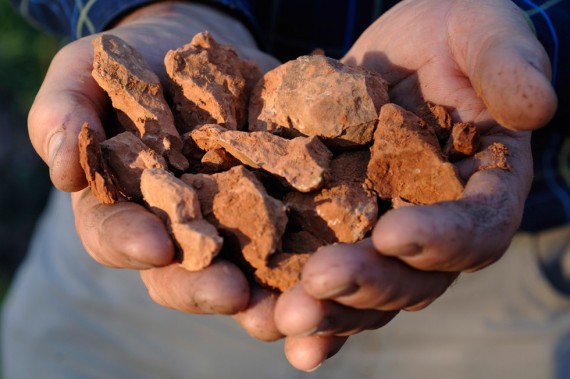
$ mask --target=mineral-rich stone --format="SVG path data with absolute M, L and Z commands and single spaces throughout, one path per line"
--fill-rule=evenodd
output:
M 220 148 L 221 149 L 213 149 L 206 152 L 203 156 L 201 160 L 201 164 L 200 173 L 209 174 L 228 170 L 233 167 L 241 164 L 239 160 L 234 157 L 225 150 Z
M 102 203 L 111 204 L 118 202 L 122 197 L 116 186 L 113 176 L 108 169 L 106 163 L 102 157 L 101 147 L 98 139 L 93 130 L 90 129 L 86 122 L 82 127 L 78 137 L 78 146 L 80 158 L 80 163 L 85 173 L 91 191 Z
M 511 167 L 508 161 L 508 157 L 510 153 L 507 147 L 503 143 L 495 142 L 490 145 L 484 149 L 478 152 L 474 155 L 475 167 L 476 167 L 475 171 L 479 171 L 497 168 L 503 170 L 507 171 L 511 171 Z
M 415 113 L 429 125 L 434 130 L 440 141 L 447 141 L 451 133 L 453 122 L 451 116 L 443 106 L 428 102 L 415 109 Z
M 227 171 L 210 175 L 202 174 L 185 174 L 180 178 L 185 182 L 193 187 L 198 194 L 202 212 L 205 218 L 220 230 L 235 237 L 243 253 L 243 257 L 255 268 L 266 267 L 269 256 L 274 253 L 284 232 L 287 221 L 284 205 L 280 201 L 269 196 L 257 178 L 242 165 L 231 168 Z
M 188 163 L 181 153 L 182 143 L 175 128 L 172 112 L 164 98 L 162 87 L 158 77 L 150 68 L 142 55 L 120 38 L 109 34 L 97 36 L 93 41 L 94 51 L 94 61 L 92 75 L 97 82 L 108 94 L 111 99 L 113 106 L 118 112 L 119 120 L 122 126 L 127 130 L 137 134 L 146 144 L 158 153 L 164 156 L 174 168 L 182 171 L 188 168 Z
M 218 125 L 212 124 L 202 126 L 191 133 L 192 138 L 201 149 L 208 150 L 222 148 L 243 163 L 253 168 L 262 169 L 281 178 L 292 187 L 301 192 L 308 192 L 320 188 L 326 179 L 332 154 L 317 137 L 298 137 L 290 140 L 265 132 L 255 132 L 233 131 L 227 130 Z
M 169 51 L 165 58 L 166 71 L 171 81 L 171 96 L 178 129 L 182 132 L 193 130 L 196 126 L 208 123 L 216 123 L 222 125 L 228 129 L 243 129 L 247 120 L 247 110 L 251 89 L 261 77 L 261 73 L 255 63 L 241 59 L 232 46 L 218 44 L 207 31 L 196 35 L 190 43 L 178 49 Z
M 463 185 L 454 166 L 445 160 L 434 131 L 426 125 L 424 121 L 414 114 L 394 104 L 387 104 L 382 107 L 377 128 L 374 135 L 374 144 L 371 148 L 371 158 L 368 168 L 368 176 L 379 196 L 388 199 L 399 197 L 407 201 L 418 204 L 429 204 L 440 201 L 458 199 L 463 191 Z
M 378 205 L 376 194 L 367 188 L 365 184 L 365 176 L 367 164 L 369 160 L 369 153 L 365 151 L 346 152 L 334 159 L 332 164 L 330 184 L 322 190 L 305 194 L 297 192 L 292 192 L 286 195 L 284 200 L 290 212 L 290 218 L 304 230 L 330 243 L 338 242 L 351 243 L 358 241 L 364 238 L 367 232 L 371 230 L 378 218 Z
M 193 188 L 175 177 L 170 173 L 161 169 L 144 169 L 141 178 L 141 191 L 145 201 L 153 212 L 163 219 L 172 234 L 180 251 L 180 265 L 190 271 L 197 271 L 209 266 L 222 247 L 223 240 L 219 235 L 216 228 L 202 218 L 198 196 Z
M 319 55 L 301 57 L 286 63 L 267 73 L 253 90 L 249 108 L 249 131 L 267 131 L 288 136 L 321 136 L 327 145 L 337 148 L 348 148 L 366 145 L 371 142 L 380 107 L 389 101 L 388 94 L 388 84 L 379 74 L 361 68 L 344 65 L 336 60 Z
M 163 157 L 147 146 L 137 137 L 132 132 L 124 132 L 102 142 L 101 147 L 103 157 L 115 175 L 117 186 L 122 194 L 129 199 L 140 200 L 142 196 L 140 189 L 140 180 L 143 170 L 149 168 L 156 168 L 167 169 L 167 165 Z
M 452 161 L 469 156 L 473 156 L 480 146 L 480 140 L 478 131 L 474 124 L 470 122 L 465 123 L 457 123 L 453 125 L 451 135 L 445 147 L 444 152 Z
M 302 254 L 281 253 L 277 253 L 271 257 L 267 266 L 258 268 L 254 274 L 256 280 L 263 285 L 279 291 L 284 292 L 299 282 L 301 278 L 301 273 L 304 266 L 311 254 L 306 253 Z

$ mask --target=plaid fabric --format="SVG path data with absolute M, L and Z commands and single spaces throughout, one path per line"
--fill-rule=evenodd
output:
M 521 228 L 527 230 L 539 230 L 570 222 L 570 125 L 570 89 L 570 0 L 513 0 L 524 11 L 534 27 L 537 35 L 549 53 L 553 67 L 554 81 L 559 97 L 559 110 L 553 122 L 545 128 L 533 134 L 533 150 L 535 165 L 535 179 L 526 206 L 524 219 Z M 386 10 L 395 4 L 395 0 L 212 0 L 203 2 L 221 5 L 239 13 L 254 25 L 259 39 L 266 50 L 281 59 L 286 60 L 309 52 L 316 48 L 323 48 L 328 56 L 340 57 L 368 25 Z M 76 38 L 102 30 L 121 14 L 128 10 L 153 1 L 147 0 L 12 0 L 23 14 L 50 32 Z

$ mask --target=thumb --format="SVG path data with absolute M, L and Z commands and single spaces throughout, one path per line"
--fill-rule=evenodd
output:
M 99 88 L 91 76 L 92 62 L 93 55 L 90 42 L 84 39 L 74 42 L 60 50 L 54 58 L 33 104 L 28 117 L 28 127 L 30 139 L 36 151 L 49 166 L 51 179 L 54 185 L 61 190 L 68 191 L 76 191 L 86 187 L 85 175 L 79 161 L 79 153 L 77 145 L 77 139 L 81 126 L 87 121 L 103 140 L 104 133 L 101 123 L 101 118 L 107 105 L 107 101 L 103 91 Z
M 450 21 L 450 36 L 452 51 L 456 52 L 456 58 L 460 66 L 469 78 L 473 87 L 488 109 L 492 117 L 505 127 L 515 130 L 532 130 L 542 127 L 550 121 L 557 109 L 557 98 L 550 81 L 551 71 L 549 58 L 544 49 L 533 33 L 520 9 L 510 1 L 500 2 L 493 0 L 491 5 L 467 2 L 466 6 L 474 9 L 465 9 L 459 12 L 472 18 L 467 24 L 463 16 L 453 17 Z M 482 12 L 482 8 L 494 6 L 494 12 Z

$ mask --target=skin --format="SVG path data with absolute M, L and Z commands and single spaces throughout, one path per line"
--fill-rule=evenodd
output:
M 220 261 L 198 273 L 187 272 L 172 264 L 174 249 L 166 230 L 158 218 L 135 204 L 102 205 L 89 193 L 79 164 L 76 142 L 80 127 L 86 120 L 103 139 L 110 103 L 90 76 L 92 60 L 91 36 L 72 43 L 62 49 L 54 59 L 29 115 L 29 134 L 34 147 L 49 166 L 52 181 L 60 190 L 71 191 L 77 230 L 89 254 L 103 265 L 139 270 L 151 297 L 160 305 L 190 313 L 230 313 L 252 337 L 269 341 L 286 336 L 285 355 L 294 367 L 310 372 L 336 353 L 351 334 L 384 326 L 401 310 L 419 310 L 430 304 L 454 282 L 461 271 L 479 270 L 500 258 L 509 244 L 519 224 L 532 177 L 529 131 L 549 122 L 556 109 L 556 96 L 549 82 L 550 68 L 547 56 L 519 10 L 508 0 L 413 0 L 403 1 L 369 27 L 344 58 L 346 64 L 361 65 L 379 72 L 389 81 L 391 99 L 403 106 L 412 107 L 424 99 L 449 107 L 455 120 L 474 121 L 482 133 L 483 145 L 501 141 L 510 149 L 512 171 L 490 170 L 471 174 L 469 160 L 461 163 L 463 175 L 469 178 L 463 197 L 458 201 L 391 210 L 377 224 L 370 239 L 351 245 L 334 245 L 319 250 L 305 266 L 300 284 L 278 297 L 268 291 L 249 286 L 241 271 L 228 262 Z M 164 77 L 162 58 L 166 50 L 183 45 L 198 31 L 209 30 L 219 42 L 234 44 L 242 56 L 256 60 L 264 71 L 279 63 L 259 51 L 247 29 L 237 21 L 210 8 L 186 3 L 163 2 L 143 8 L 122 19 L 111 31 L 137 48 L 160 76 Z

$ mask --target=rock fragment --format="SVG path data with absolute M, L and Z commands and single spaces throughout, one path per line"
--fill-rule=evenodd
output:
M 271 257 L 267 266 L 259 268 L 254 273 L 255 279 L 261 284 L 281 292 L 284 292 L 299 282 L 301 278 L 301 273 L 303 268 L 311 254 L 307 253 L 300 254 L 282 253 L 278 253 Z
M 80 163 L 84 171 L 92 193 L 104 204 L 112 204 L 118 202 L 122 197 L 116 185 L 113 176 L 107 167 L 107 165 L 102 156 L 101 147 L 99 142 L 93 130 L 91 130 L 86 122 L 82 127 L 78 137 L 78 144 L 80 159 Z
M 448 156 L 451 161 L 454 161 L 465 157 L 474 155 L 480 146 L 480 140 L 478 131 L 474 124 L 470 122 L 465 123 L 455 123 L 452 128 L 452 131 L 444 150 L 444 154 Z
M 302 230 L 295 232 L 287 232 L 283 235 L 282 242 L 282 251 L 289 253 L 312 253 L 322 246 L 326 245 L 326 242 L 307 231 Z
M 172 112 L 164 98 L 162 87 L 158 77 L 150 68 L 142 55 L 120 38 L 109 34 L 104 34 L 95 38 L 92 42 L 94 49 L 94 59 L 92 75 L 97 82 L 108 94 L 111 99 L 113 106 L 118 112 L 119 120 L 122 126 L 127 130 L 137 134 L 143 142 L 159 154 L 163 155 L 174 168 L 182 171 L 188 168 L 188 163 L 181 153 L 182 143 L 175 128 Z
M 217 123 L 228 129 L 243 129 L 247 120 L 247 110 L 249 99 L 249 94 L 252 88 L 261 77 L 261 73 L 255 63 L 241 59 L 232 46 L 218 44 L 207 31 L 196 35 L 190 43 L 178 49 L 169 51 L 165 58 L 166 71 L 171 81 L 171 96 L 173 100 L 173 106 L 178 128 L 182 133 L 193 129 L 197 126 L 208 123 Z
M 231 235 L 237 241 L 245 259 L 255 268 L 265 267 L 268 261 L 269 256 L 274 253 L 284 232 L 287 221 L 284 205 L 280 201 L 269 196 L 257 178 L 242 165 L 231 168 L 227 171 L 210 175 L 202 174 L 185 174 L 180 178 L 195 189 L 198 194 L 202 212 L 205 218 L 223 233 Z
M 394 104 L 387 104 L 382 107 L 377 128 L 374 137 L 374 144 L 371 148 L 371 158 L 368 168 L 368 176 L 379 196 L 388 199 L 399 197 L 409 202 L 417 204 L 429 204 L 440 201 L 458 199 L 463 191 L 463 185 L 454 166 L 445 160 L 434 131 L 426 126 L 424 122 L 417 116 Z
M 133 200 L 139 200 L 143 197 L 140 188 L 140 180 L 143 170 L 149 168 L 160 168 L 166 170 L 167 166 L 166 162 L 163 157 L 159 155 L 153 150 L 144 144 L 140 139 L 130 132 L 124 132 L 102 142 L 101 147 L 103 157 L 115 175 L 117 186 L 122 194 L 127 198 Z
M 333 59 L 319 55 L 301 57 L 286 63 L 267 73 L 253 90 L 249 108 L 249 131 L 266 131 L 291 137 L 302 135 L 322 137 L 327 145 L 337 148 L 349 148 L 366 145 L 371 142 L 380 107 L 388 101 L 388 83 L 377 73 L 360 68 L 345 65 Z
M 427 102 L 416 108 L 415 113 L 431 127 L 435 132 L 440 141 L 447 141 L 451 133 L 453 122 L 451 117 L 444 106 L 439 105 L 429 102 Z
M 498 142 L 494 142 L 483 150 L 480 151 L 474 155 L 476 170 L 474 171 L 479 171 L 491 169 L 495 168 L 507 171 L 511 171 L 511 167 L 508 161 L 508 157 L 510 154 L 508 148 L 503 144 Z
M 295 192 L 291 192 L 285 196 L 284 201 L 290 212 L 290 217 L 301 229 L 321 238 L 328 243 L 340 242 L 351 243 L 358 241 L 364 238 L 367 232 L 371 230 L 378 218 L 378 204 L 376 195 L 365 186 L 365 175 L 369 154 L 365 151 L 356 151 L 342 154 L 333 160 L 330 184 L 325 188 L 319 191 L 306 194 Z
M 290 140 L 265 132 L 255 132 L 233 131 L 227 130 L 218 125 L 209 124 L 192 131 L 191 136 L 199 147 L 204 150 L 209 150 L 222 148 L 246 165 L 255 168 L 262 169 L 281 178 L 292 187 L 301 192 L 308 192 L 320 188 L 323 184 L 328 174 L 328 169 L 332 155 L 325 145 L 316 137 L 298 137 Z
M 201 160 L 201 166 L 200 173 L 209 174 L 228 170 L 231 168 L 240 164 L 240 161 L 235 158 L 224 149 L 213 149 L 206 152 L 203 156 Z
M 223 240 L 219 235 L 216 228 L 202 218 L 198 196 L 194 189 L 175 177 L 170 173 L 162 169 L 144 169 L 141 178 L 141 191 L 144 199 L 154 213 L 163 219 L 170 231 L 179 249 L 179 255 L 180 265 L 190 271 L 197 271 L 209 266 L 222 247 Z

